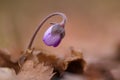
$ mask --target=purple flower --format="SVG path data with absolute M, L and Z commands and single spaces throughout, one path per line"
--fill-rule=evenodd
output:
M 43 40 L 46 45 L 56 47 L 59 45 L 65 34 L 64 25 L 59 24 L 57 23 L 53 23 L 55 24 L 51 24 L 53 25 L 49 27 L 45 33 L 43 37 Z

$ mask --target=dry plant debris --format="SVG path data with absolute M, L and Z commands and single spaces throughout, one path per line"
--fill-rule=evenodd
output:
M 47 53 L 41 52 L 37 55 L 36 55 L 38 59 L 39 62 L 41 63 L 45 62 L 43 63 L 48 66 L 48 65 L 53 67 L 55 72 L 59 72 L 57 73 L 61 74 L 66 71 L 68 72 L 75 73 L 79 73 L 77 74 L 82 73 L 84 72 L 84 68 L 85 64 L 86 64 L 84 60 L 83 61 L 82 53 L 78 51 L 73 50 L 75 49 L 69 49 L 72 51 L 66 56 L 68 57 L 64 57 L 64 59 L 59 58 L 59 56 L 53 54 L 49 54 Z
M 54 74 L 53 72 L 53 68 L 52 68 L 49 66 L 44 66 L 44 63 L 41 63 L 37 65 L 34 65 L 34 62 L 31 60 L 27 60 L 18 74 L 17 77 L 18 80 L 50 80 Z
M 73 79 L 77 80 L 81 79 L 86 80 L 116 80 L 109 69 L 105 66 L 107 64 L 103 63 L 96 63 L 86 64 L 85 60 L 83 58 L 82 53 L 78 51 L 73 49 L 74 48 L 70 48 L 70 51 L 72 51 L 63 58 L 62 56 L 62 58 L 58 56 L 45 51 L 46 50 L 39 49 L 41 50 L 33 50 L 32 54 L 31 54 L 23 64 L 20 68 L 18 64 L 19 63 L 15 63 L 10 60 L 11 55 L 6 52 L 7 51 L 1 50 L 0 51 L 0 67 L 1 65 L 0 72 L 0 80 L 57 80 L 55 79 L 64 80 L 73 80 Z M 17 74 L 15 73 L 16 71 L 17 73 Z M 118 78 L 117 80 L 119 80 Z M 19 69 L 16 69 L 17 68 Z
M 66 72 L 81 74 L 84 72 L 85 61 L 83 60 L 82 53 L 74 50 L 75 49 L 71 49 L 71 51 L 67 56 L 67 57 L 62 58 L 62 59 L 58 57 L 59 56 L 53 54 L 49 54 L 45 52 L 42 50 L 40 51 L 34 50 L 32 54 L 27 59 L 20 68 L 19 66 L 18 63 L 14 63 L 8 58 L 8 61 L 6 61 L 6 58 L 3 58 L 1 57 L 1 61 L 4 61 L 4 64 L 7 64 L 6 67 L 8 67 L 8 69 L 12 68 L 17 72 L 18 72 L 17 74 L 15 73 L 17 75 L 12 77 L 18 80 L 50 80 L 54 78 L 52 77 L 57 75 L 58 78 L 64 75 L 63 73 Z M 0 56 L 3 56 L 7 57 L 8 55 L 6 56 L 6 53 L 5 53 Z M 19 67 L 19 69 L 14 68 L 17 67 L 15 66 Z M 3 64 L 0 64 L 1 67 Z M 17 65 L 12 65 L 12 64 L 16 64 Z
M 0 49 L 0 67 L 7 67 L 15 69 L 16 73 L 19 73 L 17 72 L 21 69 L 20 68 L 17 62 L 13 62 L 11 59 L 11 54 L 10 54 L 4 49 Z

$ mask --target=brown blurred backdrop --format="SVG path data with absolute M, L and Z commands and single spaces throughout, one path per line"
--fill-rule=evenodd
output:
M 42 37 L 45 30 L 46 29 L 50 26 L 49 22 L 54 22 L 56 21 L 60 23 L 61 19 L 58 15 L 58 18 L 57 16 L 51 19 L 47 22 L 39 33 L 35 42 L 34 46 L 38 48 L 44 48 L 49 51 L 59 54 L 67 52 L 65 51 L 71 46 L 72 46 L 79 50 L 83 51 L 84 55 L 94 56 L 101 57 L 107 57 L 112 56 L 115 49 L 116 44 L 120 42 L 120 1 L 118 0 L 0 0 L 0 47 L 3 48 L 9 48 L 22 50 L 25 49 L 28 44 L 30 38 L 36 27 L 44 17 L 53 12 L 61 12 L 65 13 L 68 19 L 65 29 L 66 29 L 66 35 L 59 47 L 55 48 L 51 47 L 47 47 L 42 41 Z

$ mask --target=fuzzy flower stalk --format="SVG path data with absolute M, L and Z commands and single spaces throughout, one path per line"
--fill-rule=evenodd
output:
M 60 43 L 65 35 L 65 29 L 64 29 L 66 21 L 66 16 L 62 13 L 58 12 L 54 12 L 56 13 L 53 13 L 49 15 L 45 18 L 43 20 L 39 25 L 35 31 L 31 39 L 30 38 L 30 42 L 27 49 L 29 49 L 29 51 L 32 47 L 32 45 L 36 36 L 40 29 L 47 20 L 52 17 L 58 15 L 62 17 L 64 19 L 59 23 L 51 23 L 51 25 L 45 32 L 43 38 L 43 42 L 48 46 L 50 46 L 57 47 Z

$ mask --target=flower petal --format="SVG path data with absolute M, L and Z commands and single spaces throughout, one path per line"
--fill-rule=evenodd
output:
M 52 25 L 52 26 L 48 28 L 43 37 L 43 40 L 46 45 L 51 46 L 57 47 L 61 41 L 64 36 L 65 32 L 64 28 L 60 26 L 62 25 L 59 24 L 56 24 Z
M 61 36 L 59 35 L 53 35 L 49 33 L 49 34 L 44 37 L 43 40 L 46 45 L 51 46 L 57 47 L 61 41 Z

